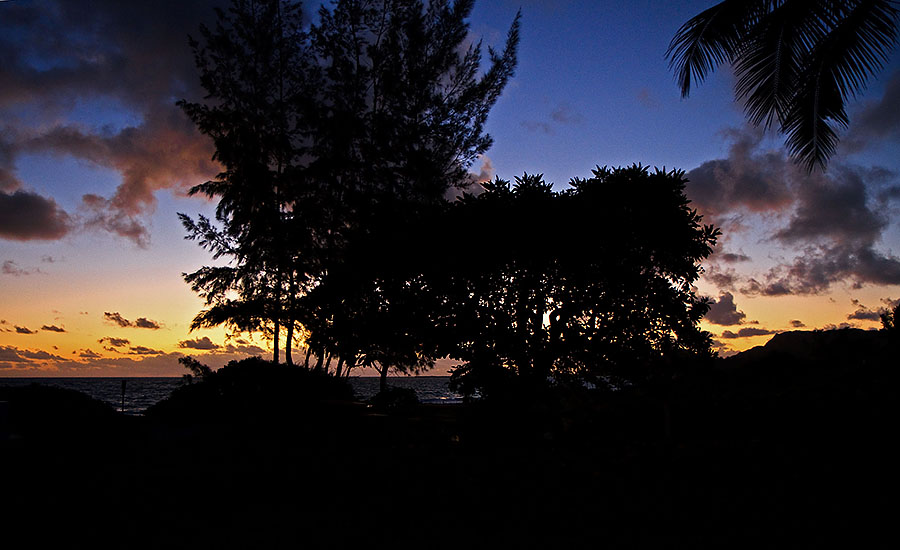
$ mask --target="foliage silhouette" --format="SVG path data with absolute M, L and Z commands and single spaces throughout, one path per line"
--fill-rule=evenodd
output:
M 193 421 L 224 419 L 238 420 L 260 418 L 272 422 L 286 417 L 292 418 L 305 407 L 310 407 L 327 400 L 353 400 L 353 391 L 347 381 L 315 372 L 266 361 L 256 356 L 238 361 L 232 361 L 220 369 L 207 372 L 199 382 L 183 386 L 177 389 L 166 399 L 147 409 L 147 416 L 164 420 Z
M 743 101 L 747 119 L 755 125 L 777 123 L 787 138 L 787 146 L 792 156 L 810 171 L 817 166 L 824 168 L 835 150 L 838 139 L 835 127 L 847 127 L 849 122 L 844 103 L 865 89 L 868 78 L 880 71 L 896 41 L 898 11 L 894 0 L 855 0 L 844 2 L 825 0 L 802 2 L 798 0 L 725 0 L 704 11 L 682 25 L 671 42 L 667 54 L 683 96 L 689 95 L 693 81 L 699 83 L 720 64 L 725 62 L 733 64 L 737 78 L 735 87 L 736 99 Z
M 360 364 L 405 369 L 409 353 L 374 349 L 372 341 L 357 344 L 360 331 L 336 320 L 347 309 L 339 280 L 350 244 L 363 240 L 385 219 L 414 220 L 421 211 L 442 202 L 449 189 L 469 185 L 468 166 L 492 144 L 484 130 L 485 119 L 514 71 L 519 34 L 519 16 L 512 22 L 503 51 L 488 50 L 489 65 L 483 71 L 481 42 L 466 45 L 473 0 L 420 2 L 414 0 L 374 3 L 340 0 L 319 10 L 317 21 L 304 32 L 296 2 L 270 0 L 251 3 L 235 0 L 228 15 L 221 11 L 215 33 L 203 28 L 204 44 L 193 43 L 203 83 L 209 94 L 204 104 L 181 103 L 201 131 L 215 138 L 218 158 L 227 168 L 218 179 L 194 189 L 220 200 L 217 217 L 224 229 L 201 217 L 197 223 L 182 215 L 188 233 L 217 257 L 226 256 L 233 262 L 228 267 L 206 267 L 185 277 L 210 305 L 194 319 L 194 327 L 225 323 L 239 331 L 270 328 L 276 344 L 282 323 L 288 327 L 287 351 L 292 346 L 295 323 L 301 325 L 309 352 L 317 354 L 317 368 L 328 371 L 326 358 L 338 357 L 338 371 L 345 372 Z M 385 309 L 388 303 L 371 283 L 368 293 L 357 293 L 360 302 Z M 423 356 L 413 362 L 417 369 L 431 365 Z M 249 151 L 241 144 L 250 139 Z
M 201 132 L 211 137 L 216 149 L 214 157 L 225 169 L 215 179 L 193 187 L 190 194 L 202 194 L 218 200 L 216 215 L 222 230 L 201 215 L 196 222 L 183 214 L 179 214 L 191 240 L 196 240 L 216 258 L 227 257 L 231 262 L 226 266 L 204 267 L 183 277 L 206 301 L 207 308 L 195 317 L 191 329 L 226 324 L 237 331 L 267 330 L 273 337 L 275 362 L 278 358 L 281 327 L 285 322 L 289 331 L 285 351 L 289 363 L 294 320 L 290 314 L 293 295 L 307 276 L 305 266 L 299 264 L 298 253 L 304 251 L 305 241 L 286 237 L 299 232 L 293 226 L 303 220 L 293 215 L 293 198 L 288 190 L 296 184 L 295 167 L 304 154 L 302 115 L 309 106 L 308 98 L 317 82 L 315 67 L 311 66 L 299 3 L 280 0 L 254 2 L 235 0 L 228 11 L 217 10 L 216 29 L 200 28 L 203 43 L 190 39 L 206 96 L 204 103 L 178 102 Z
M 394 337 L 415 343 L 421 355 L 448 356 L 461 362 L 452 375 L 453 386 L 463 393 L 497 397 L 503 394 L 524 394 L 551 386 L 575 385 L 609 388 L 672 375 L 676 355 L 710 356 L 710 336 L 696 327 L 709 305 L 691 287 L 700 274 L 699 261 L 709 255 L 719 233 L 687 205 L 683 172 L 653 171 L 637 165 L 627 168 L 597 168 L 590 179 L 573 179 L 569 189 L 557 192 L 538 175 L 525 175 L 512 183 L 498 179 L 485 185 L 485 192 L 436 208 L 413 225 L 382 226 L 383 233 L 355 250 L 358 282 L 376 281 L 386 302 L 412 305 L 394 310 L 388 325 L 402 328 Z M 371 319 L 356 303 L 347 310 Z
M 637 165 L 626 168 L 597 168 L 590 179 L 572 179 L 570 188 L 557 193 L 538 175 L 525 175 L 513 184 L 497 179 L 478 197 L 467 196 L 451 213 L 445 227 L 463 228 L 447 252 L 448 259 L 461 267 L 445 266 L 432 274 L 438 278 L 432 285 L 446 293 L 444 316 L 452 332 L 450 356 L 464 361 L 453 373 L 453 384 L 468 394 L 474 389 L 488 393 L 501 389 L 491 386 L 512 372 L 524 386 L 544 386 L 550 382 L 607 388 L 643 381 L 657 375 L 653 370 L 679 350 L 703 356 L 710 353 L 710 337 L 696 326 L 709 307 L 691 287 L 700 275 L 699 262 L 711 253 L 719 230 L 701 223 L 701 217 L 687 205 L 684 172 L 653 171 Z M 476 247 L 475 261 L 461 261 Z

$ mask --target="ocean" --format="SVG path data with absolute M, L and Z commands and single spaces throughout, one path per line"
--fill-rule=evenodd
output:
M 94 398 L 108 403 L 125 414 L 140 415 L 150 406 L 168 397 L 171 392 L 183 384 L 182 378 L 136 377 L 134 378 L 0 378 L 0 386 L 25 386 L 36 383 L 80 391 Z M 451 392 L 448 385 L 450 377 L 442 376 L 420 376 L 416 377 L 392 377 L 388 379 L 388 385 L 414 389 L 421 403 L 442 404 L 460 403 L 462 399 L 460 395 Z M 379 381 L 378 377 L 352 377 L 348 379 L 358 400 L 366 400 L 378 393 Z M 125 380 L 124 409 L 122 399 L 122 384 Z

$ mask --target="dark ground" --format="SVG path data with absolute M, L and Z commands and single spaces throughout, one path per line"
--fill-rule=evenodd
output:
M 897 364 L 788 367 L 767 356 L 765 366 L 781 375 L 778 383 L 757 363 L 757 375 L 726 367 L 658 394 L 619 394 L 585 410 L 470 406 L 421 406 L 387 416 L 350 402 L 321 403 L 272 416 L 227 420 L 128 418 L 47 387 L 28 396 L 0 396 L 10 401 L 9 436 L 0 446 L 4 540 L 25 534 L 30 548 L 45 540 L 76 547 L 278 548 L 283 547 L 610 547 L 829 547 L 844 541 L 854 547 L 893 547 L 897 537 Z M 671 431 L 666 437 L 664 403 L 668 404 Z

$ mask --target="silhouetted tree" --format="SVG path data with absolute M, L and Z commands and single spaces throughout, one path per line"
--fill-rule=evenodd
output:
M 526 175 L 511 183 L 499 179 L 486 185 L 484 194 L 464 196 L 429 228 L 417 232 L 440 246 L 433 250 L 424 279 L 437 304 L 432 323 L 441 334 L 441 351 L 463 362 L 453 372 L 452 382 L 466 394 L 477 390 L 484 394 L 565 384 L 606 388 L 648 380 L 680 354 L 710 355 L 710 336 L 697 327 L 709 304 L 692 289 L 701 272 L 699 262 L 710 254 L 719 232 L 702 221 L 683 193 L 685 181 L 683 172 L 650 171 L 640 165 L 627 168 L 597 168 L 590 179 L 573 179 L 568 189 L 557 192 L 538 175 Z
M 201 29 L 205 44 L 193 43 L 202 81 L 209 94 L 204 104 L 180 102 L 201 130 L 212 137 L 225 171 L 215 180 L 192 189 L 219 200 L 217 218 L 223 229 L 202 217 L 196 222 L 182 215 L 189 237 L 231 263 L 225 267 L 206 267 L 185 277 L 210 306 L 194 320 L 194 327 L 226 323 L 239 330 L 271 329 L 277 347 L 281 325 L 287 323 L 289 352 L 295 322 L 302 324 L 310 353 L 317 354 L 316 369 L 328 369 L 327 357 L 339 357 L 339 368 L 371 363 L 383 370 L 426 367 L 432 359 L 390 346 L 387 339 L 376 346 L 358 327 L 387 330 L 387 323 L 403 316 L 383 313 L 403 302 L 387 290 L 405 287 L 399 280 L 354 279 L 352 288 L 338 275 L 359 264 L 346 252 L 353 243 L 370 240 L 384 221 L 407 223 L 421 216 L 423 210 L 441 204 L 449 189 L 470 184 L 467 167 L 492 144 L 483 128 L 489 111 L 514 71 L 520 18 L 514 20 L 502 51 L 488 50 L 489 65 L 483 68 L 481 42 L 467 44 L 473 0 L 404 0 L 373 2 L 341 0 L 319 10 L 317 22 L 304 32 L 297 4 L 283 0 L 234 1 L 230 12 L 220 12 L 216 30 Z
M 197 222 L 180 213 L 189 238 L 197 240 L 217 258 L 227 257 L 228 266 L 205 267 L 184 277 L 205 299 L 208 307 L 194 318 L 192 329 L 226 323 L 240 331 L 269 330 L 274 339 L 274 361 L 278 362 L 279 336 L 285 320 L 289 326 L 285 351 L 289 362 L 294 320 L 289 314 L 295 291 L 309 275 L 298 262 L 302 241 L 286 240 L 299 220 L 293 215 L 292 188 L 297 184 L 296 166 L 305 153 L 303 110 L 309 106 L 310 89 L 316 85 L 316 66 L 310 62 L 299 3 L 285 0 L 234 0 L 228 11 L 217 10 L 218 21 L 215 29 L 200 27 L 203 42 L 190 40 L 206 96 L 204 103 L 178 102 L 202 132 L 212 138 L 216 149 L 214 157 L 225 169 L 214 179 L 191 188 L 190 194 L 202 194 L 218 200 L 216 217 L 222 226 L 221 230 L 201 215 Z
M 492 139 L 483 131 L 487 116 L 514 71 L 519 33 L 518 15 L 511 26 L 502 52 L 488 48 L 489 64 L 483 72 L 481 42 L 467 44 L 470 29 L 466 20 L 475 4 L 470 0 L 424 2 L 410 0 L 390 2 L 337 1 L 332 9 L 320 9 L 320 22 L 311 29 L 312 42 L 325 76 L 311 134 L 313 157 L 306 172 L 320 198 L 322 224 L 315 229 L 322 237 L 322 274 L 303 303 L 305 323 L 315 348 L 339 357 L 339 363 L 349 368 L 363 364 L 381 370 L 383 384 L 389 368 L 403 372 L 429 367 L 433 361 L 422 345 L 406 335 L 411 313 L 420 311 L 410 298 L 409 281 L 393 273 L 387 278 L 372 269 L 372 263 L 386 262 L 381 257 L 362 264 L 359 243 L 370 243 L 389 233 L 384 227 L 406 227 L 444 201 L 449 189 L 469 185 L 468 165 L 491 145 Z
M 708 73 L 724 62 L 733 64 L 737 78 L 735 90 L 737 99 L 744 102 L 747 117 L 754 125 L 778 123 L 792 155 L 811 171 L 817 165 L 824 168 L 834 152 L 838 139 L 834 126 L 848 127 L 849 122 L 844 103 L 863 90 L 869 77 L 880 70 L 896 40 L 898 10 L 893 0 L 725 0 L 695 16 L 681 27 L 671 42 L 667 54 L 684 97 L 688 95 L 693 81 L 702 82 Z

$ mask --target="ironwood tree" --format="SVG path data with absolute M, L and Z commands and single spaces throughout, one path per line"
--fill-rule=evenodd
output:
M 191 190 L 220 200 L 216 220 L 182 218 L 191 237 L 230 264 L 203 268 L 185 277 L 210 306 L 193 321 L 196 327 L 226 323 L 238 330 L 269 329 L 277 344 L 282 325 L 290 332 L 284 349 L 289 353 L 295 325 L 302 329 L 321 369 L 327 357 L 338 357 L 349 368 L 367 363 L 385 370 L 410 364 L 408 353 L 354 349 L 354 331 L 342 332 L 333 327 L 350 326 L 340 276 L 352 262 L 346 253 L 353 243 L 368 239 L 385 219 L 400 223 L 418 219 L 423 212 L 443 202 L 451 189 L 471 184 L 466 168 L 493 143 L 483 129 L 488 115 L 515 69 L 520 17 L 514 19 L 501 50 L 488 49 L 486 65 L 481 42 L 469 42 L 469 18 L 474 0 L 388 1 L 339 0 L 319 10 L 316 20 L 304 27 L 298 3 L 285 0 L 234 0 L 229 12 L 220 12 L 216 29 L 201 29 L 202 41 L 192 42 L 206 95 L 203 103 L 180 102 L 201 131 L 214 138 L 216 157 L 226 169 L 217 178 Z M 353 291 L 360 304 L 377 304 L 382 311 L 396 306 L 397 300 L 384 300 L 383 288 L 371 281 Z M 425 367 L 431 360 L 420 353 L 412 363 Z M 395 308 L 389 319 L 399 319 L 404 315 Z M 383 332 L 391 330 L 387 323 L 378 323 Z

